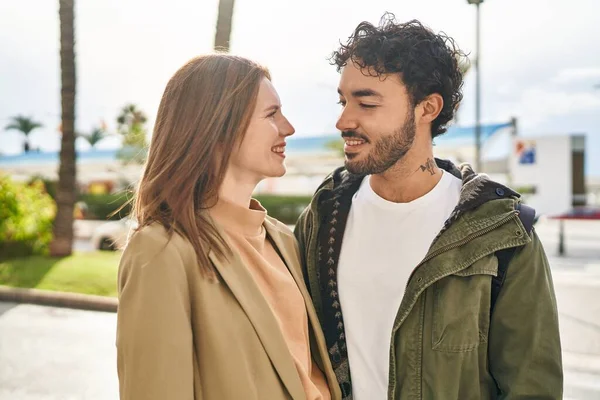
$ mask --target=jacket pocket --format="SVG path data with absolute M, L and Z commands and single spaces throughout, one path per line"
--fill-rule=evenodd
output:
M 491 280 L 497 273 L 498 266 L 496 257 L 491 255 L 477 261 L 467 268 L 439 280 L 433 284 L 434 299 L 432 333 L 432 350 L 447 352 L 467 352 L 478 348 L 481 343 L 487 343 L 490 319 Z

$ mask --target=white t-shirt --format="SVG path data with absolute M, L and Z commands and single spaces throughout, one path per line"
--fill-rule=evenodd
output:
M 424 258 L 431 244 L 458 203 L 462 182 L 450 173 L 443 172 L 440 181 L 428 194 L 408 203 L 392 203 L 378 196 L 371 188 L 370 177 L 366 177 L 353 198 L 342 245 L 338 268 L 338 289 L 344 321 L 346 339 L 352 379 L 352 392 L 354 400 L 386 400 L 389 378 L 389 353 L 393 323 L 402 300 L 408 279 L 414 269 Z

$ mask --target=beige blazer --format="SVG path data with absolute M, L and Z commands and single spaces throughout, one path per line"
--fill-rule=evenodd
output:
M 208 254 L 219 275 L 217 283 L 201 277 L 193 249 L 189 242 L 176 234 L 169 240 L 165 229 L 157 223 L 133 235 L 123 254 L 119 268 L 119 301 L 117 330 L 118 370 L 121 399 L 132 400 L 305 400 L 304 390 L 284 338 L 273 314 L 246 267 L 236 254 L 230 262 L 222 262 L 213 253 Z M 305 300 L 309 319 L 312 355 L 326 377 L 334 400 L 341 399 L 340 390 L 328 358 L 324 337 L 302 277 L 297 245 L 293 235 L 286 226 L 267 216 L 264 225 L 296 282 Z

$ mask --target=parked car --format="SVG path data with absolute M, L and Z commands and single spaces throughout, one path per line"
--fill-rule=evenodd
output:
M 579 207 L 576 207 L 564 213 L 558 215 L 550 216 L 551 219 L 567 219 L 590 220 L 600 220 L 600 207 L 583 206 Z
M 94 249 L 103 250 L 121 250 L 125 245 L 130 232 L 137 227 L 137 222 L 127 217 L 126 217 L 119 220 L 107 222 L 97 227 L 93 232 L 91 239 L 92 244 Z

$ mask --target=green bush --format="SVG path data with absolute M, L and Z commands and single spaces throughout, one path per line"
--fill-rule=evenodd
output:
M 78 203 L 85 202 L 84 219 L 116 220 L 126 216 L 131 212 L 131 205 L 126 204 L 133 194 L 126 193 L 104 194 L 100 195 L 92 194 L 81 194 L 78 189 L 77 198 Z M 29 184 L 36 182 L 41 182 L 47 193 L 54 199 L 56 199 L 56 195 L 58 182 L 38 176 L 34 176 L 29 180 Z M 109 216 L 116 211 L 125 205 L 124 209 L 113 216 Z
M 122 193 L 102 195 L 94 195 L 88 194 L 80 196 L 80 200 L 87 204 L 86 218 L 106 220 L 107 219 L 116 220 L 127 216 L 131 211 L 131 203 L 127 203 L 132 197 L 132 193 Z M 271 217 L 273 217 L 286 224 L 295 224 L 297 219 L 306 206 L 307 207 L 311 200 L 311 196 L 294 196 L 264 195 L 265 194 L 256 196 Z M 122 210 L 112 217 L 110 215 L 120 208 L 124 206 Z
M 86 204 L 87 208 L 85 213 L 87 219 L 116 220 L 127 216 L 131 213 L 132 204 L 128 201 L 132 198 L 132 194 L 127 192 L 122 192 L 120 193 L 96 195 L 98 194 L 85 194 L 80 196 L 80 200 Z
M 43 184 L 37 181 L 30 184 L 22 184 L 11 181 L 8 177 L 0 175 L 0 226 L 0 259 L 47 253 L 52 236 L 52 225 L 55 213 L 55 205 L 53 200 L 45 191 Z
M 39 175 L 34 175 L 36 176 L 31 177 L 28 182 L 28 185 L 37 184 L 40 182 L 42 183 L 45 190 L 52 198 L 52 199 L 56 199 L 56 195 L 58 183 L 56 180 L 51 180 L 43 177 Z
M 295 224 L 300 214 L 310 203 L 312 196 L 292 196 L 270 195 L 257 195 L 255 197 L 267 211 L 268 215 L 279 220 L 281 222 L 287 224 Z

